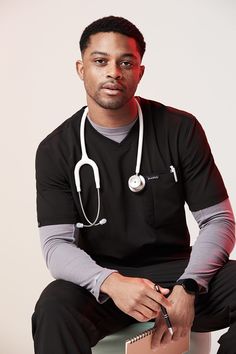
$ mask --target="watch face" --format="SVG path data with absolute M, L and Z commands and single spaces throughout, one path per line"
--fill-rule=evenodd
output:
M 177 284 L 182 285 L 186 291 L 188 293 L 193 294 L 197 294 L 199 290 L 198 285 L 196 281 L 192 279 L 184 279 L 177 281 Z

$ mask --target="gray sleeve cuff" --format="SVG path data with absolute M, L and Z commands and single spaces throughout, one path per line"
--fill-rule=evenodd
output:
M 100 288 L 102 284 L 108 276 L 115 272 L 117 272 L 116 270 L 112 270 L 110 269 L 104 268 L 104 270 L 100 272 L 100 273 L 96 280 L 95 285 L 91 291 L 91 293 L 95 296 L 96 300 L 100 303 L 102 303 L 106 302 L 109 298 L 109 296 L 105 294 L 100 291 Z

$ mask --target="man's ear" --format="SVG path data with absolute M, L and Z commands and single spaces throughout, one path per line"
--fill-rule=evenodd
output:
M 141 80 L 143 76 L 145 70 L 145 66 L 143 65 L 140 66 L 140 71 L 139 80 Z
M 81 80 L 83 80 L 84 74 L 84 69 L 83 62 L 82 60 L 78 60 L 77 62 L 76 60 L 76 69 L 79 76 Z

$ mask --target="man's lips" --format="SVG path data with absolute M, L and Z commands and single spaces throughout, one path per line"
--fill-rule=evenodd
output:
M 123 86 L 122 86 L 118 84 L 108 83 L 106 83 L 102 85 L 102 89 L 105 89 L 117 91 L 123 91 Z

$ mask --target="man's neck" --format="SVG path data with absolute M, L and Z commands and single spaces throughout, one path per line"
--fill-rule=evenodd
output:
M 119 109 L 105 109 L 101 107 L 93 101 L 88 98 L 87 100 L 88 106 L 88 114 L 90 118 L 95 124 L 106 127 L 110 128 L 114 128 L 126 125 L 134 121 L 137 117 L 138 112 L 137 109 L 137 105 L 134 98 L 121 108 Z

